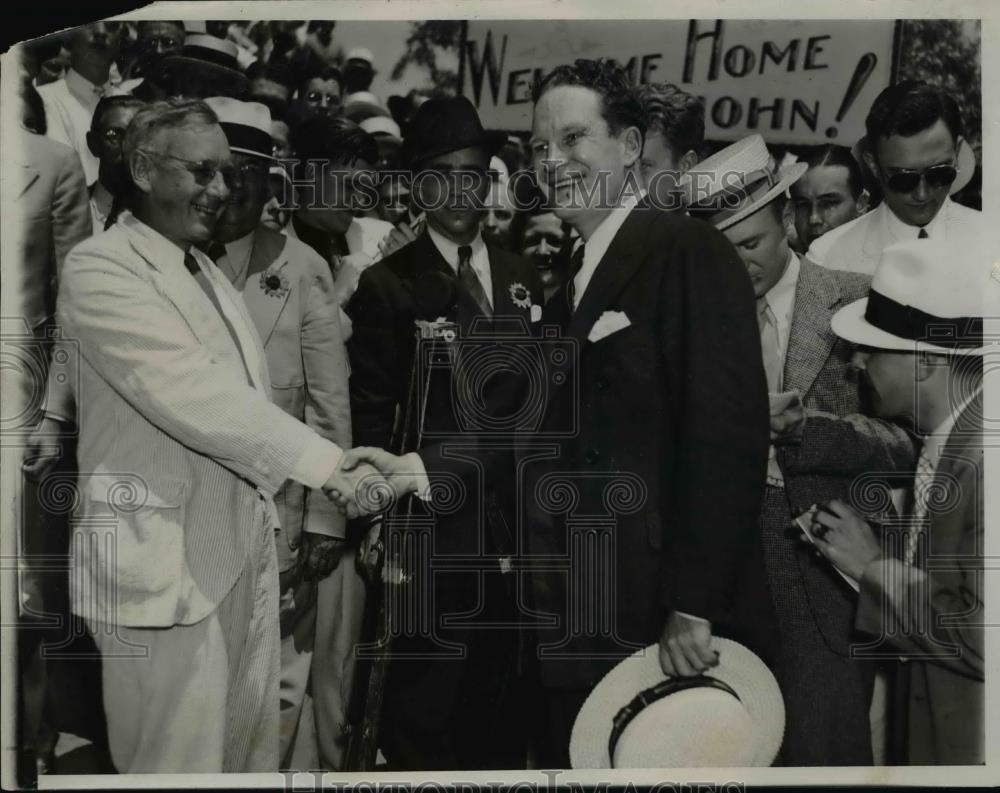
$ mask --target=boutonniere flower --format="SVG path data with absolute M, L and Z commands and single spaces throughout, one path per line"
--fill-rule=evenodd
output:
M 281 299 L 285 297 L 289 290 L 289 282 L 287 276 L 281 273 L 270 270 L 266 270 L 260 274 L 260 287 L 267 296 Z
M 526 286 L 519 282 L 512 282 L 509 287 L 509 293 L 513 303 L 517 308 L 529 309 L 532 305 L 530 293 Z

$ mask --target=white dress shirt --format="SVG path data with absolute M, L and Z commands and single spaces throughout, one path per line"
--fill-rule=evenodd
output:
M 630 191 L 628 197 L 617 207 L 611 210 L 585 242 L 583 261 L 581 268 L 574 278 L 574 302 L 573 309 L 576 309 L 597 267 L 628 215 L 645 194 L 645 190 L 636 194 Z M 582 238 L 576 245 L 583 244 Z
M 488 252 L 479 232 L 469 245 L 472 249 L 471 266 L 483 288 L 491 307 L 494 305 L 491 272 Z M 427 230 L 434 245 L 457 276 L 458 271 L 459 257 L 458 250 L 460 245 L 447 238 L 433 228 L 428 224 Z
M 93 234 L 104 232 L 105 224 L 112 208 L 114 198 L 99 180 L 91 188 L 89 203 L 93 225 Z
M 931 221 L 924 227 L 909 225 L 900 220 L 888 206 L 884 218 L 888 237 L 893 243 L 918 239 L 922 227 L 926 231 L 928 238 L 942 238 L 945 234 L 950 198 L 946 197 L 944 203 Z
M 783 371 L 787 352 L 795 303 L 795 297 L 800 269 L 800 262 L 796 254 L 790 250 L 786 269 L 776 284 L 768 291 L 764 297 L 776 320 L 779 351 Z
M 98 179 L 99 161 L 90 151 L 87 145 L 86 136 L 90 128 L 93 113 L 102 96 L 126 93 L 120 85 L 115 85 L 110 79 L 102 85 L 95 85 L 70 67 L 62 79 L 37 87 L 38 92 L 42 98 L 46 115 L 47 136 L 74 149 L 80 158 L 88 185 L 94 183 Z

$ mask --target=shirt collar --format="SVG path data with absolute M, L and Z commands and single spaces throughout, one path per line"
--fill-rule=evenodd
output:
M 783 322 L 789 319 L 794 309 L 794 300 L 800 269 L 800 261 L 793 251 L 789 250 L 788 260 L 783 274 L 772 288 L 768 291 L 764 297 L 778 321 Z
M 912 239 L 917 239 L 921 227 L 913 226 L 905 223 L 897 217 L 886 202 L 885 209 L 886 222 L 891 237 L 897 241 L 908 241 Z M 943 236 L 946 219 L 950 206 L 950 198 L 946 197 L 941 207 L 932 220 L 925 227 L 930 238 L 935 238 Z
M 609 212 L 585 242 L 584 257 L 584 268 L 593 263 L 594 267 L 600 262 L 618 231 L 623 224 L 628 215 L 645 195 L 645 190 L 641 190 L 638 194 L 630 191 L 628 197 L 618 206 Z M 582 236 L 577 244 L 583 241 Z
M 128 211 L 123 211 L 116 222 L 124 228 L 128 236 L 146 252 L 148 258 L 158 270 L 165 271 L 172 268 L 182 268 L 186 270 L 184 260 L 188 251 L 197 257 L 199 254 L 208 260 L 207 256 L 199 251 L 192 244 L 187 251 L 182 250 L 171 241 Z
M 95 106 L 103 95 L 112 94 L 113 86 L 110 79 L 100 86 L 96 86 L 71 67 L 67 71 L 64 78 L 69 91 L 86 105 Z
M 90 197 L 99 213 L 106 218 L 110 212 L 114 201 L 114 197 L 98 179 L 91 188 L 91 193 Z
M 441 255 L 452 269 L 457 271 L 459 259 L 458 250 L 460 245 L 449 239 L 433 228 L 428 223 L 427 230 L 432 241 Z M 472 259 L 474 262 L 485 249 L 485 245 L 479 232 L 469 244 L 472 249 Z

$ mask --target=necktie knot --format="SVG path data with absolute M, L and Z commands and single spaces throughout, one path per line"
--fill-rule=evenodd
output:
M 458 246 L 458 260 L 459 268 L 462 268 L 462 266 L 471 264 L 472 252 L 471 246 L 467 245 Z
M 184 259 L 184 264 L 189 273 L 196 274 L 200 272 L 200 268 L 196 259 L 190 252 L 186 252 Z
M 224 244 L 213 240 L 201 249 L 211 258 L 213 262 L 217 264 L 222 257 L 226 255 L 226 248 Z
M 921 227 L 918 233 L 918 239 L 926 239 L 930 237 L 925 227 Z

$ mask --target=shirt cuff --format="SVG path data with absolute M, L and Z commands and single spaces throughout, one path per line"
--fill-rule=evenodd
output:
M 340 447 L 316 434 L 309 442 L 293 468 L 290 478 L 312 489 L 320 489 L 329 479 L 339 465 L 344 453 Z
M 404 456 L 407 463 L 405 470 L 411 472 L 413 491 L 416 497 L 424 501 L 431 501 L 431 488 L 429 478 L 423 460 L 415 451 Z

